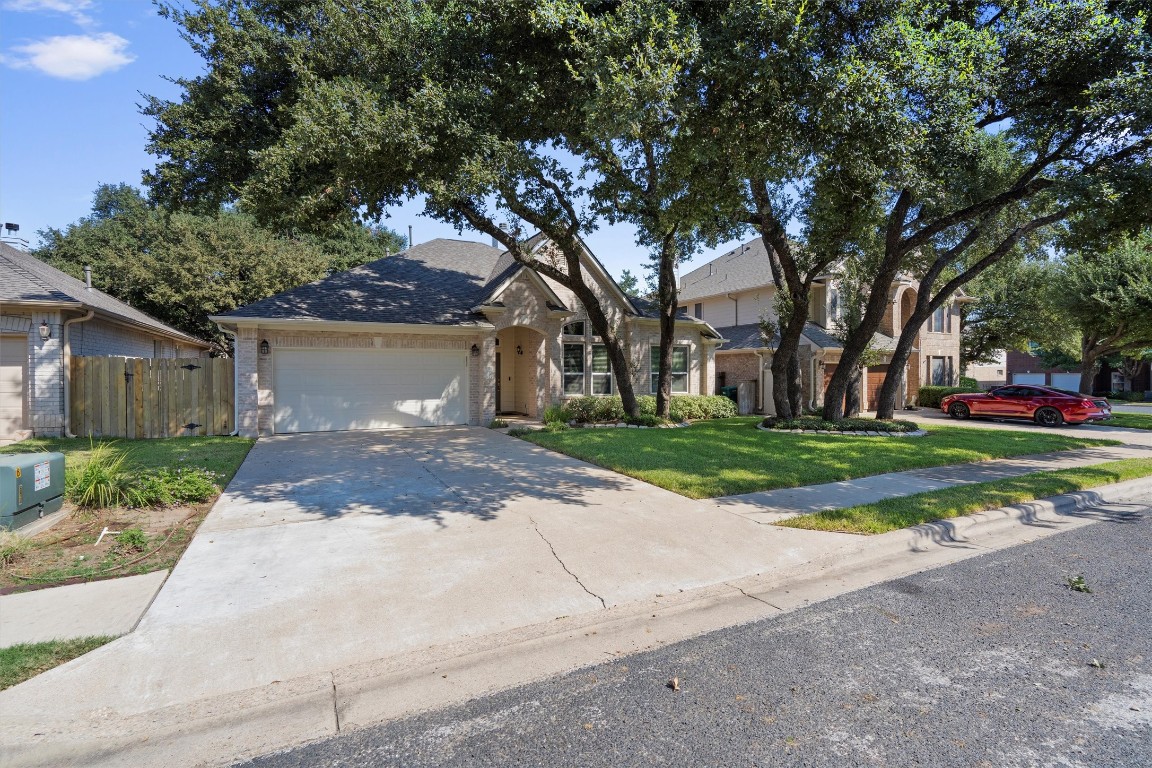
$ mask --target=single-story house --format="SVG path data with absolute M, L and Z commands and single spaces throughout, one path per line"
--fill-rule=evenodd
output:
M 194 357 L 207 355 L 211 345 L 175 329 L 92 287 L 89 279 L 83 282 L 6 243 L 0 243 L 0 439 L 9 440 L 37 436 L 59 436 L 67 432 L 68 382 L 71 356 Z
M 585 309 L 570 291 L 515 261 L 506 251 L 480 243 L 438 238 L 395 254 L 211 318 L 236 339 L 237 421 L 242 436 L 459 424 L 486 425 L 499 413 L 540 416 L 546 407 L 574 396 L 615 394 L 616 384 L 605 349 L 589 322 Z M 654 310 L 623 292 L 594 255 L 585 248 L 582 259 L 584 276 L 627 345 L 637 394 L 652 393 L 659 356 L 659 320 Z M 718 333 L 705 322 L 684 315 L 676 326 L 676 343 L 672 353 L 672 385 L 675 393 L 711 394 Z M 551 245 L 539 235 L 528 244 L 537 250 Z

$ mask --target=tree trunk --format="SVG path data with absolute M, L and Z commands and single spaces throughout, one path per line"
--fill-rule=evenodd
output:
M 790 360 L 789 366 L 788 389 L 789 404 L 795 416 L 802 416 L 804 411 L 804 406 L 802 394 L 802 379 L 800 362 L 798 353 L 794 353 Z
M 854 367 L 852 375 L 849 379 L 845 396 L 844 411 L 845 418 L 854 418 L 859 415 L 861 408 L 861 385 L 863 369 L 859 367 Z
M 610 327 L 607 317 L 596 295 L 581 279 L 579 285 L 574 282 L 566 286 L 574 293 L 584 306 L 588 314 L 588 319 L 595 333 L 601 337 L 607 352 L 625 414 L 632 418 L 639 417 L 639 407 L 635 393 L 630 360 L 616 329 Z
M 919 330 L 935 310 L 930 305 L 926 308 L 921 308 L 918 296 L 917 305 L 909 319 L 905 322 L 888 366 L 888 370 L 878 396 L 876 418 L 886 420 L 894 418 L 894 412 L 897 406 L 897 399 L 902 385 L 903 375 L 915 344 L 915 340 Z
M 1098 366 L 1099 360 L 1099 351 L 1087 340 L 1082 344 L 1081 369 L 1081 375 L 1079 387 L 1079 392 L 1089 395 L 1093 395 L 1094 381 Z
M 665 236 L 661 249 L 658 280 L 658 289 L 660 309 L 660 351 L 658 377 L 658 389 L 656 399 L 656 415 L 660 418 L 667 419 L 670 415 L 671 391 L 671 351 L 675 335 L 675 319 L 677 311 L 677 288 L 675 272 L 676 253 L 674 235 Z
M 781 419 L 791 419 L 796 415 L 792 409 L 790 397 L 790 388 L 788 384 L 790 358 L 784 355 L 778 348 L 773 356 L 771 367 L 773 402 L 777 417 Z

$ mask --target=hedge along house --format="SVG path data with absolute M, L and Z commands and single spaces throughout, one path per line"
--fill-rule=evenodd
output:
M 31 436 L 57 437 L 68 433 L 67 408 L 72 357 L 102 357 L 163 358 L 207 356 L 210 344 L 181 332 L 92 287 L 89 280 L 81 281 L 12 246 L 0 243 L 0 440 L 22 439 Z
M 547 406 L 575 396 L 615 394 L 616 384 L 605 350 L 588 321 L 585 309 L 570 291 L 516 262 L 506 251 L 479 243 L 437 238 L 402 252 L 211 318 L 236 339 L 237 420 L 242 435 L 257 436 L 287 433 L 469 424 L 485 425 L 501 412 L 540 417 Z M 585 280 L 596 293 L 611 323 L 618 329 L 628 351 L 637 395 L 653 391 L 658 358 L 659 324 L 654 310 L 625 295 L 592 253 L 585 249 L 582 259 Z M 697 394 L 710 393 L 719 334 L 708 323 L 685 316 L 677 324 L 673 363 L 673 392 Z M 539 235 L 528 242 L 532 249 L 550 247 Z
M 754 382 L 756 390 L 756 411 L 774 416 L 771 367 L 773 352 L 779 342 L 779 335 L 765 340 L 760 324 L 762 316 L 776 324 L 775 296 L 768 252 L 760 237 L 680 277 L 679 309 L 712 325 L 726 341 L 716 352 L 716 387 Z M 830 274 L 817 279 L 812 286 L 809 316 L 799 349 L 804 406 L 820 409 L 828 383 L 838 365 L 843 347 L 835 335 L 842 315 L 836 277 Z M 952 385 L 958 382 L 960 347 L 959 303 L 972 299 L 959 292 L 952 302 L 941 309 L 920 329 L 913 352 L 903 376 L 903 395 L 897 402 L 902 405 L 915 399 L 919 386 L 930 384 Z M 919 284 L 910 278 L 900 277 L 890 287 L 887 309 L 872 345 L 880 359 L 866 369 L 861 381 L 861 402 L 866 410 L 874 408 L 880 387 L 889 372 L 888 363 L 905 320 L 914 310 Z

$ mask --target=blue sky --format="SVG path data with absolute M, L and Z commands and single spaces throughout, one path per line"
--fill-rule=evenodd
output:
M 90 211 L 92 193 L 98 184 L 125 182 L 139 186 L 143 169 L 153 166 L 153 158 L 145 152 L 148 122 L 138 111 L 142 93 L 175 99 L 179 92 L 163 77 L 194 76 L 202 70 L 201 61 L 180 37 L 176 25 L 160 17 L 149 0 L 0 0 L 0 183 L 0 221 L 20 224 L 20 235 L 36 245 L 36 230 L 52 227 L 62 228 Z M 603 226 L 585 239 L 615 276 L 628 267 L 638 275 L 647 253 L 635 244 L 635 231 L 628 226 Z M 423 205 L 414 201 L 394 209 L 385 223 L 405 235 L 412 224 L 416 243 L 439 236 L 487 241 L 482 234 L 466 231 L 460 236 L 451 227 L 419 215 Z M 693 259 L 696 265 L 736 245 L 730 242 Z

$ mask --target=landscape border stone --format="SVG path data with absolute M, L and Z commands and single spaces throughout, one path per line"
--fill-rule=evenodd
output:
M 781 434 L 801 434 L 808 433 L 826 435 L 833 435 L 879 437 L 913 438 L 926 436 L 929 432 L 923 428 L 910 432 L 896 432 L 865 430 L 810 430 L 794 429 L 790 430 L 769 428 L 757 425 L 757 430 Z

